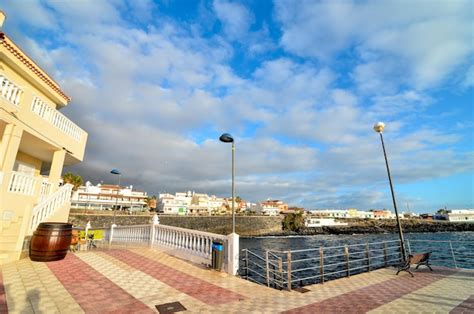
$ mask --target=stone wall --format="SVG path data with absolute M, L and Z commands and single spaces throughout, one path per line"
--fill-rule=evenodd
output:
M 230 234 L 232 231 L 232 216 L 203 216 L 199 217 L 187 216 L 182 217 L 172 216 L 160 216 L 160 223 L 167 225 L 190 229 L 192 229 L 221 234 Z M 242 236 L 253 236 L 270 234 L 281 233 L 282 231 L 282 220 L 279 216 L 275 217 L 261 216 L 236 216 L 236 233 Z
M 85 227 L 85 226 L 89 220 L 93 228 L 109 228 L 113 222 L 113 215 L 107 215 L 87 214 L 87 215 L 75 213 L 70 213 L 68 222 L 78 227 Z M 120 226 L 127 225 L 140 225 L 147 224 L 151 223 L 152 216 L 146 215 L 117 215 L 115 219 L 115 223 Z
M 166 225 L 208 232 L 227 235 L 231 233 L 232 229 L 232 216 L 171 216 L 159 215 L 160 223 Z M 282 221 L 280 217 L 250 216 L 236 216 L 236 232 L 241 236 L 253 236 L 271 234 L 277 234 L 282 232 Z M 68 221 L 76 226 L 84 227 L 87 221 L 91 221 L 92 228 L 109 228 L 113 221 L 113 216 L 109 215 L 86 215 L 78 213 L 71 213 Z M 117 225 L 138 225 L 151 223 L 152 215 L 117 215 L 115 220 Z

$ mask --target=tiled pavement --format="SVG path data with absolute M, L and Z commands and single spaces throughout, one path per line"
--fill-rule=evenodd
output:
M 0 274 L 0 313 L 149 313 L 158 312 L 154 306 L 179 301 L 189 312 L 210 313 L 369 313 L 474 313 L 474 271 L 458 271 L 436 267 L 434 272 L 419 270 L 412 279 L 406 272 L 396 277 L 394 269 L 383 269 L 307 287 L 310 291 L 306 293 L 279 291 L 254 284 L 250 282 L 183 261 L 156 250 L 139 248 L 102 251 L 71 253 L 62 261 L 46 263 L 36 263 L 26 259 L 2 266 Z

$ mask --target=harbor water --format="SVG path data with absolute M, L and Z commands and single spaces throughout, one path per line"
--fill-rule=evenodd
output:
M 321 254 L 320 249 L 324 247 L 324 254 L 336 256 L 327 258 L 326 263 L 332 263 L 336 266 L 326 269 L 333 274 L 324 277 L 328 280 L 338 278 L 345 275 L 341 270 L 344 266 L 344 257 L 341 257 L 342 247 L 347 245 L 351 253 L 350 259 L 356 260 L 350 265 L 357 270 L 350 274 L 358 273 L 373 269 L 389 266 L 398 266 L 400 261 L 399 237 L 398 233 L 388 233 L 384 234 L 323 235 L 303 236 L 282 236 L 248 237 L 240 239 L 240 249 L 247 249 L 261 257 L 261 266 L 265 267 L 265 259 L 269 250 L 271 256 L 283 255 L 283 271 L 285 267 L 285 258 L 288 251 L 294 252 L 291 258 L 303 260 L 293 267 L 301 269 L 309 268 L 299 273 L 300 278 L 315 277 L 299 284 L 305 285 L 320 282 L 321 280 L 318 261 Z M 431 252 L 430 262 L 432 265 L 456 268 L 474 269 L 474 232 L 440 232 L 436 233 L 404 233 L 407 254 Z M 387 265 L 387 258 L 379 255 L 379 259 L 370 258 L 373 265 L 365 266 L 367 262 L 365 248 L 374 250 L 373 255 L 381 254 L 389 243 L 390 261 Z M 252 272 L 255 276 L 251 279 L 261 282 L 265 277 Z M 245 267 L 242 259 L 241 270 Z

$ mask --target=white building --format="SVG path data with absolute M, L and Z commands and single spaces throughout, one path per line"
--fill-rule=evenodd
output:
M 314 227 L 333 226 L 346 226 L 349 224 L 345 223 L 338 222 L 333 218 L 329 218 L 311 217 L 307 217 L 305 220 L 305 226 L 308 227 Z
M 189 191 L 187 192 L 178 192 L 174 195 L 167 193 L 163 193 L 159 194 L 157 210 L 163 214 L 178 215 L 202 215 L 221 214 L 224 207 L 224 214 L 225 212 L 225 199 L 214 196 L 209 196 L 208 194 L 198 193 Z
M 262 203 L 258 203 L 253 207 L 250 210 L 260 215 L 272 216 L 276 216 L 280 214 L 280 209 L 278 206 L 264 202 L 260 202 Z
M 165 214 L 178 215 L 186 215 L 190 204 L 191 198 L 189 198 L 185 195 L 181 195 L 181 193 L 175 193 L 178 195 L 174 195 L 167 193 L 160 193 L 158 198 L 157 211 Z
M 313 215 L 321 217 L 330 218 L 350 218 L 347 210 L 310 210 L 310 213 Z
M 127 210 L 136 211 L 145 209 L 146 205 L 147 193 L 133 190 L 133 186 L 122 188 L 116 185 L 102 184 L 92 185 L 92 183 L 88 181 L 85 186 L 80 186 L 73 194 L 71 198 L 71 208 L 98 210 L 110 210 L 115 208 L 121 210 Z
M 451 210 L 451 211 L 448 215 L 448 220 L 454 222 L 474 222 L 474 209 L 459 209 L 455 210 Z

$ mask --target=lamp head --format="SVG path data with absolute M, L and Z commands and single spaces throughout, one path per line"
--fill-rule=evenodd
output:
M 110 171 L 111 174 L 120 175 L 121 175 L 121 173 L 118 169 L 114 169 Z
M 382 133 L 385 127 L 385 124 L 382 122 L 377 122 L 374 126 L 374 130 L 378 133 Z
M 229 134 L 227 133 L 223 133 L 225 134 L 222 134 L 219 138 L 220 141 L 226 143 L 230 143 L 234 142 L 234 141 L 233 137 Z

